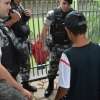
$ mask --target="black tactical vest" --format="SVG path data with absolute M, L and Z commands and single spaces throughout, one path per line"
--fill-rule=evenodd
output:
M 54 11 L 54 20 L 52 24 L 51 23 L 50 32 L 51 36 L 52 34 L 52 39 L 54 44 L 62 44 L 62 45 L 66 44 L 70 44 L 70 41 L 65 30 L 64 23 L 65 17 L 68 13 L 72 11 L 74 9 L 70 9 L 68 12 L 64 13 L 61 9 L 62 8 L 56 8 Z

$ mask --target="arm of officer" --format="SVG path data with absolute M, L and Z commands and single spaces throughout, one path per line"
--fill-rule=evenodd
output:
M 60 58 L 59 69 L 59 87 L 57 91 L 57 93 L 55 99 L 56 100 L 60 100 L 63 96 L 68 95 L 68 90 L 70 87 L 70 72 L 71 74 L 70 70 L 71 72 L 70 65 L 69 61 L 67 57 L 63 52 L 61 59 Z
M 49 26 L 45 24 L 44 25 L 40 34 L 39 39 L 40 41 L 44 42 L 48 34 Z
M 56 100 L 64 100 L 62 99 L 66 94 L 67 96 L 67 89 L 60 87 L 59 87 L 57 91 L 57 93 L 55 99 Z
M 44 25 L 40 34 L 40 40 L 44 42 L 48 34 L 48 33 L 50 26 L 52 23 L 54 19 L 54 10 L 52 10 L 48 12 L 46 17 L 44 21 Z
M 2 79 L 7 81 L 7 83 L 11 85 L 11 86 L 15 88 L 25 96 L 29 99 L 27 100 L 32 100 L 32 94 L 28 91 L 24 89 L 21 85 L 14 80 L 10 74 L 1 63 L 1 59 L 2 55 L 1 46 L 0 49 L 0 80 L 2 80 Z

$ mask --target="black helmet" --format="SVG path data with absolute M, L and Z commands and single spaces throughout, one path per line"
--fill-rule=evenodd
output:
M 64 0 L 66 1 L 70 4 L 72 4 L 73 0 Z
M 67 16 L 66 14 L 65 21 L 65 27 L 66 27 L 71 31 L 74 33 L 86 33 L 87 27 L 87 22 L 85 16 L 83 14 L 76 11 L 74 11 L 70 12 Z

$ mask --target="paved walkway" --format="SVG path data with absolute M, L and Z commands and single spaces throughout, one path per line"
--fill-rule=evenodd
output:
M 38 82 L 33 82 L 31 83 L 32 85 L 37 87 L 38 88 L 37 93 L 36 91 L 33 95 L 33 100 L 54 100 L 54 96 L 55 97 L 58 85 L 57 82 L 58 84 L 57 79 L 55 81 L 54 90 L 52 94 L 49 98 L 45 98 L 44 95 L 45 90 L 47 87 L 48 83 L 47 79 L 43 79 L 45 80 L 36 81 Z
M 54 100 L 54 98 L 56 94 L 58 86 L 58 81 L 56 80 L 58 80 L 56 77 L 54 84 L 54 90 L 52 94 L 49 98 L 45 98 L 44 95 L 45 89 L 47 88 L 48 84 L 48 79 L 45 79 L 33 82 L 30 84 L 37 87 L 37 93 L 36 91 L 33 95 L 33 100 Z M 18 81 L 21 82 L 21 78 L 19 74 L 18 79 Z M 32 71 L 31 73 L 30 77 L 31 75 L 30 79 L 33 79 Z M 37 76 L 35 77 L 33 78 L 35 78 L 39 77 Z

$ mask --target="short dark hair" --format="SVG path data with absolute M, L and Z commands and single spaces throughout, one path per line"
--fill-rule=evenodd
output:
M 66 1 L 70 4 L 72 4 L 73 0 L 64 0 Z
M 76 35 L 81 34 L 85 34 L 87 30 L 87 24 L 85 16 L 83 14 L 76 11 L 73 11 L 69 13 L 65 18 L 65 27 L 66 27 L 72 32 Z

